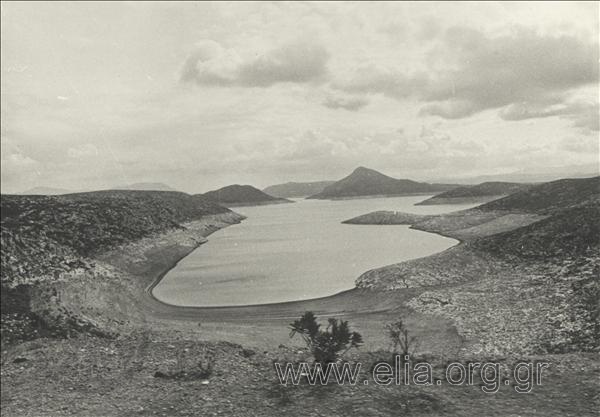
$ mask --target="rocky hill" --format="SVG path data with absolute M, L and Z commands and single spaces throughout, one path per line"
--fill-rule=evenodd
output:
M 486 202 L 500 198 L 531 187 L 531 184 L 504 182 L 486 182 L 476 185 L 459 187 L 443 192 L 416 204 L 417 205 L 457 204 L 466 203 Z
M 486 211 L 499 210 L 513 210 L 532 213 L 533 212 L 547 214 L 573 207 L 577 207 L 593 205 L 600 205 L 600 176 L 577 179 L 563 179 L 537 185 L 518 192 L 506 197 L 487 203 L 478 207 L 478 209 Z
M 600 206 L 591 206 L 579 207 L 565 209 L 547 218 L 523 227 L 475 240 L 472 245 L 478 248 L 494 254 L 503 256 L 512 255 L 525 258 L 546 260 L 552 258 L 574 257 L 581 256 L 593 251 L 597 253 L 600 249 Z
M 269 195 L 281 198 L 294 198 L 305 197 L 317 194 L 323 191 L 324 188 L 334 183 L 334 181 L 320 181 L 316 182 L 290 182 L 282 184 L 272 185 L 262 190 Z
M 256 205 L 287 203 L 291 202 L 290 200 L 274 197 L 249 185 L 236 185 L 238 184 L 228 186 L 202 194 L 203 197 L 218 204 L 230 207 L 237 206 Z
M 201 197 L 178 192 L 130 191 L 112 190 L 56 196 L 36 196 L 2 195 L 1 202 L 2 284 L 11 284 L 35 277 L 50 277 L 78 265 L 82 266 L 82 259 L 116 246 L 175 228 L 182 228 L 181 224 L 209 214 L 223 213 L 229 210 Z
M 365 288 L 392 290 L 406 288 L 429 288 L 409 303 L 412 308 L 423 313 L 446 317 L 456 323 L 460 333 L 466 337 L 480 340 L 477 348 L 483 351 L 538 352 L 596 351 L 600 345 L 600 308 L 597 301 L 600 294 L 600 177 L 560 180 L 538 185 L 472 209 L 438 215 L 417 215 L 390 211 L 369 213 L 346 222 L 356 224 L 407 224 L 416 229 L 434 232 L 459 239 L 462 243 L 444 252 L 427 257 L 387 266 L 366 272 L 357 281 L 357 286 Z
M 174 247 L 181 243 L 193 248 L 203 236 L 187 226 L 218 216 L 238 223 L 241 216 L 200 196 L 194 196 L 179 192 L 109 190 L 56 196 L 2 195 L 0 200 L 1 216 L 0 222 L 2 307 L 2 344 L 43 335 L 43 331 L 70 331 L 73 326 L 91 331 L 93 327 L 79 316 L 65 315 L 61 304 L 56 299 L 58 288 L 61 284 L 80 283 L 83 289 L 89 289 L 112 280 L 112 286 L 127 285 L 123 268 L 134 267 L 139 259 L 149 262 L 142 254 L 149 251 L 163 243 Z M 111 265 L 103 260 L 102 255 L 111 251 L 121 255 L 122 263 Z M 76 291 L 69 291 L 66 295 L 76 297 Z M 128 252 L 123 249 L 129 245 L 132 249 Z M 181 236 L 169 240 L 170 235 Z M 145 242 L 137 248 L 137 242 Z
M 307 198 L 314 199 L 330 199 L 349 198 L 373 196 L 393 196 L 423 194 L 433 194 L 445 191 L 456 186 L 451 185 L 422 183 L 406 179 L 396 179 L 382 174 L 377 171 L 363 167 L 359 167 L 348 176 L 326 187 L 320 192 Z
M 368 213 L 343 222 L 350 224 L 409 224 L 416 228 L 432 232 L 440 233 L 461 239 L 484 235 L 490 235 L 518 228 L 543 219 L 551 215 L 561 213 L 569 209 L 587 207 L 600 207 L 600 177 L 579 179 L 566 179 L 535 185 L 503 198 L 498 199 L 470 209 L 438 215 L 425 215 L 388 211 L 381 211 Z

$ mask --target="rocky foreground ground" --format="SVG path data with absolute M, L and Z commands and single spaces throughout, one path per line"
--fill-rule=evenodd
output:
M 361 362 L 365 370 L 356 384 L 313 386 L 306 383 L 281 385 L 273 367 L 273 362 L 302 361 L 309 357 L 307 352 L 286 345 L 264 351 L 224 342 L 210 343 L 187 339 L 187 334 L 142 332 L 112 339 L 83 337 L 67 340 L 39 340 L 26 343 L 2 355 L 2 414 L 8 416 L 257 416 L 383 416 L 398 415 L 431 416 L 445 415 L 460 416 L 484 415 L 521 416 L 595 416 L 600 403 L 597 386 L 600 364 L 592 355 L 547 355 L 534 357 L 500 356 L 476 357 L 478 361 L 492 361 L 501 364 L 502 376 L 498 392 L 488 395 L 481 390 L 482 381 L 476 377 L 472 386 L 432 385 L 428 386 L 376 385 L 368 371 L 375 362 L 390 359 L 390 353 L 385 351 L 368 352 L 354 351 L 346 359 Z M 510 369 L 520 360 L 552 362 L 550 368 L 544 372 L 541 385 L 534 386 L 530 394 L 516 393 L 513 386 L 502 385 L 511 379 Z M 443 380 L 445 367 L 450 358 L 429 356 L 421 358 L 433 363 L 435 380 Z M 461 361 L 466 364 L 471 359 L 464 357 Z
M 359 287 L 395 290 L 406 288 L 421 288 L 420 294 L 408 302 L 409 307 L 422 313 L 444 317 L 454 322 L 463 337 L 476 341 L 471 351 L 487 354 L 558 352 L 598 350 L 600 342 L 599 307 L 597 301 L 600 297 L 600 247 L 599 243 L 600 229 L 599 177 L 581 180 L 565 180 L 540 185 L 473 209 L 436 216 L 424 216 L 393 212 L 375 212 L 346 221 L 355 224 L 409 224 L 416 228 L 460 239 L 464 242 L 440 254 L 377 269 L 365 273 L 356 281 Z
M 597 179 L 539 187 L 467 211 L 439 216 L 418 216 L 392 212 L 368 214 L 350 223 L 405 224 L 461 239 L 462 244 L 436 255 L 369 271 L 357 280 L 359 288 L 333 297 L 266 307 L 218 309 L 180 308 L 159 303 L 149 295 L 150 286 L 180 259 L 202 243 L 211 232 L 243 219 L 229 210 L 183 195 L 104 195 L 63 200 L 2 200 L 2 414 L 9 416 L 188 416 L 207 415 L 262 416 L 299 415 L 331 416 L 446 415 L 461 416 L 484 415 L 598 415 L 600 368 L 598 353 L 599 245 L 600 203 Z M 281 385 L 272 364 L 312 360 L 299 341 L 288 339 L 289 323 L 306 310 L 315 311 L 320 318 L 342 317 L 364 336 L 365 344 L 344 357 L 352 363 L 361 362 L 366 373 L 356 385 Z M 370 383 L 368 371 L 376 361 L 390 360 L 391 354 L 383 325 L 402 317 L 419 343 L 413 355 L 432 364 L 437 383 L 449 362 L 498 362 L 503 366 L 502 383 L 509 381 L 494 394 L 484 394 L 478 381 L 472 386 L 383 386 Z M 528 394 L 517 394 L 510 383 L 510 367 L 520 360 L 550 363 L 546 378 Z M 115 209 L 105 224 L 94 224 L 90 234 L 85 228 L 91 217 L 97 219 L 98 199 Z M 41 274 L 48 265 L 56 270 L 51 274 Z M 111 232 L 120 238 L 110 245 Z M 31 243 L 40 238 L 42 246 Z

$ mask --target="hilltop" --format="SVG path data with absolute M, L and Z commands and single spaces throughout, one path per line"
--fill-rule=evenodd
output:
M 449 190 L 418 203 L 416 205 L 458 204 L 467 203 L 474 203 L 478 202 L 483 203 L 497 199 L 531 187 L 531 184 L 516 183 L 508 182 L 485 182 L 480 184 L 469 186 L 462 186 Z
M 600 206 L 600 176 L 577 179 L 563 179 L 533 186 L 503 198 L 485 204 L 478 207 L 478 209 L 486 211 L 499 210 L 515 210 L 525 212 L 536 212 L 546 214 L 552 213 L 556 211 L 573 207 L 577 207 L 593 205 Z
M 324 188 L 321 192 L 311 196 L 310 199 L 331 199 L 361 197 L 374 196 L 393 196 L 423 194 L 433 194 L 457 187 L 452 185 L 422 183 L 406 179 L 399 179 L 393 178 L 371 169 L 363 167 L 359 167 L 348 176 Z
M 294 198 L 305 197 L 317 194 L 323 191 L 324 188 L 334 183 L 334 181 L 320 181 L 316 182 L 289 182 L 282 184 L 272 185 L 262 190 L 269 195 L 281 198 Z
M 238 184 L 224 187 L 217 190 L 207 192 L 201 195 L 205 198 L 209 200 L 222 205 L 231 207 L 235 206 L 258 205 L 273 204 L 288 203 L 292 201 L 286 199 L 274 197 L 265 193 L 250 185 L 236 185 Z

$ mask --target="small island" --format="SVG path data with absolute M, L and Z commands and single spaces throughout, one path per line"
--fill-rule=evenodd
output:
M 293 201 L 283 198 L 274 197 L 250 185 L 239 185 L 235 184 L 202 194 L 202 196 L 208 200 L 227 207 L 244 206 L 292 203 Z

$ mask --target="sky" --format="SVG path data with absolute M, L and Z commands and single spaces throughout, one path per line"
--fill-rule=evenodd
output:
M 362 2 L 216 2 L 105 2 L 3 2 L 1 6 L 1 182 L 3 194 L 40 186 L 82 190 L 98 189 L 138 182 L 162 182 L 186 192 L 200 192 L 235 183 L 265 186 L 282 182 L 340 179 L 359 166 L 366 166 L 398 178 L 448 180 L 459 177 L 597 166 L 599 157 L 599 3 L 557 2 L 512 3 Z

